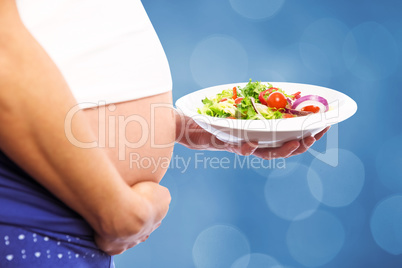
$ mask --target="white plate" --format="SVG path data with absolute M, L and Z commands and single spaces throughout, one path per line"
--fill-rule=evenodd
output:
M 313 94 L 321 96 L 327 99 L 330 107 L 329 112 L 313 114 L 307 116 L 291 118 L 270 120 L 250 120 L 232 119 L 212 117 L 198 114 L 197 109 L 203 106 L 201 100 L 207 97 L 213 97 L 218 93 L 225 89 L 230 89 L 236 86 L 244 87 L 247 83 L 238 83 L 222 85 L 206 88 L 189 94 L 181 98 L 176 101 L 176 106 L 183 114 L 192 118 L 203 128 L 214 135 L 220 140 L 231 143 L 238 143 L 246 141 L 257 141 L 261 147 L 279 147 L 285 142 L 292 140 L 299 140 L 305 137 L 317 134 L 326 127 L 341 122 L 352 116 L 357 110 L 357 105 L 355 101 L 343 93 L 327 88 L 313 85 L 293 83 L 277 82 L 269 82 L 275 87 L 283 89 L 286 93 L 291 94 L 300 91 L 302 96 Z

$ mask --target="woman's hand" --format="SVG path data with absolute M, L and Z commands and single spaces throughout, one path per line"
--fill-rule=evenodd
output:
M 298 140 L 294 140 L 284 143 L 281 147 L 275 148 L 259 148 L 257 142 L 249 141 L 239 144 L 232 144 L 221 141 L 212 134 L 206 131 L 201 127 L 192 119 L 176 111 L 176 141 L 181 144 L 191 149 L 202 150 L 223 151 L 227 151 L 242 155 L 254 155 L 263 159 L 268 160 L 278 158 L 285 158 L 306 152 L 309 148 L 327 132 L 330 127 L 325 128 L 324 130 L 314 136 L 307 137 L 299 141 Z
M 171 198 L 168 189 L 154 182 L 147 181 L 145 182 L 140 182 L 131 187 L 132 192 L 131 193 L 136 201 L 132 204 L 126 204 L 123 206 L 132 205 L 131 215 L 119 215 L 120 217 L 113 219 L 112 226 L 108 226 L 108 231 L 104 234 L 95 234 L 95 241 L 98 247 L 109 255 L 113 255 L 120 254 L 126 250 L 135 246 L 140 243 L 145 241 L 153 231 L 157 229 L 160 225 L 162 220 L 166 215 L 168 211 Z M 118 210 L 122 208 L 115 208 Z M 125 228 L 130 227 L 130 229 Z

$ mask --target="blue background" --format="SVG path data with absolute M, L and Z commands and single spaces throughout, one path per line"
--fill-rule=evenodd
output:
M 314 144 L 313 149 L 330 157 L 331 153 L 338 153 L 339 164 L 334 167 L 316 159 L 311 152 L 282 161 L 260 161 L 251 157 L 240 157 L 221 152 L 192 151 L 179 145 L 175 147 L 173 163 L 162 182 L 171 191 L 172 199 L 170 211 L 159 229 L 153 233 L 147 241 L 115 258 L 116 267 L 198 267 L 202 268 L 275 267 L 402 267 L 402 128 L 400 119 L 402 36 L 402 1 L 256 0 L 144 0 L 143 3 L 163 45 L 169 61 L 173 78 L 174 99 L 207 86 L 252 80 L 308 83 L 332 88 L 350 96 L 357 102 L 359 109 L 353 117 L 332 128 L 326 137 Z M 186 170 L 181 160 L 190 161 Z

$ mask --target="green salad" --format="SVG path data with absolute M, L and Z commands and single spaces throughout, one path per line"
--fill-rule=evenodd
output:
M 328 102 L 322 97 L 315 95 L 309 95 L 302 97 L 301 92 L 297 92 L 289 94 L 284 92 L 282 89 L 275 87 L 270 83 L 254 82 L 251 80 L 243 87 L 239 86 L 223 90 L 222 92 L 211 98 L 207 97 L 201 101 L 204 105 L 198 109 L 198 113 L 214 117 L 237 119 L 248 119 L 252 120 L 265 119 L 276 119 L 297 117 L 328 110 Z

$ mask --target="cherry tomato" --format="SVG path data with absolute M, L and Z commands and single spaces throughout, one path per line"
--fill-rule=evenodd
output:
M 237 104 L 241 103 L 241 101 L 245 98 L 241 97 L 239 97 L 235 99 L 235 104 L 237 107 Z
M 306 106 L 301 109 L 301 111 L 306 111 L 310 112 L 317 113 L 321 110 L 320 109 L 318 106 L 310 105 L 308 106 Z
M 229 99 L 225 98 L 221 98 L 223 99 L 219 100 L 219 102 L 227 101 Z
M 282 93 L 278 92 L 274 92 L 270 94 L 267 100 L 267 105 L 268 107 L 280 109 L 281 108 L 285 108 L 287 104 L 288 103 L 286 98 Z
M 230 119 L 236 119 L 236 118 L 232 116 L 230 116 L 226 118 Z
M 291 114 L 282 114 L 282 117 L 285 118 L 292 118 L 295 117 Z
M 233 87 L 233 97 L 231 98 L 236 99 L 237 97 L 237 92 L 236 87 Z

